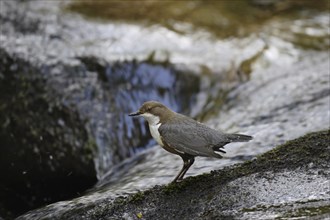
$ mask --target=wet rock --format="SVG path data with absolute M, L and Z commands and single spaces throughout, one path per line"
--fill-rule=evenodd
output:
M 233 145 L 227 148 L 228 152 L 227 156 L 233 156 L 239 154 L 247 154 L 250 152 L 254 152 L 258 154 L 263 153 L 277 145 L 298 137 L 306 133 L 329 128 L 329 124 L 324 121 L 329 115 L 328 108 L 330 104 L 329 75 L 329 54 L 314 52 L 305 53 L 306 56 L 299 61 L 289 65 L 282 64 L 281 66 L 275 64 L 268 69 L 256 71 L 251 75 L 251 79 L 246 83 L 239 86 L 228 94 L 226 104 L 221 112 L 218 116 L 218 120 L 210 120 L 209 123 L 215 127 L 228 131 L 235 132 L 238 130 L 245 130 L 254 136 L 254 141 L 250 143 Z
M 329 145 L 330 131 L 326 130 L 309 134 L 300 138 L 290 141 L 260 156 L 253 160 L 199 176 L 187 178 L 182 183 L 157 186 L 149 190 L 126 197 L 122 197 L 110 202 L 106 199 L 83 206 L 79 206 L 58 214 L 54 214 L 54 205 L 30 212 L 17 219 L 42 219 L 46 218 L 59 219 L 75 219 L 79 218 L 100 219 L 118 218 L 131 219 L 183 219 L 200 218 L 207 219 L 230 218 L 248 219 L 255 218 L 296 217 L 306 217 L 317 216 L 323 218 L 330 217 L 330 186 L 329 182 L 330 176 L 330 150 Z
M 91 142 L 83 121 L 75 110 L 69 108 L 61 103 L 54 94 L 53 90 L 46 88 L 45 79 L 39 74 L 37 69 L 31 67 L 22 60 L 10 58 L 4 51 L 0 49 L 0 70 L 1 74 L 0 85 L 0 151 L 0 171 L 2 178 L 0 185 L 0 205 L 3 209 L 1 214 L 8 217 L 12 214 L 19 214 L 43 204 L 65 199 L 75 196 L 93 185 L 96 181 L 96 173 L 94 165 L 95 143 Z

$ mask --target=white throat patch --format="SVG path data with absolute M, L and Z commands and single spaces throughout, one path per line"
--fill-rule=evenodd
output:
M 140 115 L 143 117 L 148 121 L 149 125 L 154 125 L 158 124 L 160 120 L 158 116 L 153 115 L 149 113 L 144 113 Z
M 160 120 L 158 116 L 153 115 L 149 113 L 145 113 L 140 115 L 145 118 L 148 121 L 150 132 L 152 136 L 157 142 L 160 146 L 164 146 L 164 145 L 161 139 L 160 135 L 159 130 L 158 130 L 161 125 L 161 123 L 159 123 Z

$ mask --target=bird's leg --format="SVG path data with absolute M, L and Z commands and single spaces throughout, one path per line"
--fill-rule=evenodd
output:
M 184 159 L 184 165 L 182 171 L 180 172 L 176 181 L 181 181 L 188 170 L 194 162 L 194 157 L 186 159 Z
M 194 162 L 194 157 L 182 157 L 182 158 L 184 162 L 183 166 L 180 172 L 179 173 L 172 182 L 177 182 L 181 181 L 188 170 Z

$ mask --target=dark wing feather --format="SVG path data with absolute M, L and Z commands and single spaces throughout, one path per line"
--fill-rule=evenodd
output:
M 219 151 L 224 153 L 224 151 L 220 149 L 226 144 L 230 142 L 225 138 L 226 134 L 220 132 L 210 128 L 190 118 L 186 117 L 182 115 L 180 115 L 174 119 L 176 119 L 176 123 L 164 123 L 159 127 L 159 131 L 162 137 L 163 142 L 180 152 L 195 156 L 204 156 L 222 158 L 220 155 L 215 153 L 214 150 Z

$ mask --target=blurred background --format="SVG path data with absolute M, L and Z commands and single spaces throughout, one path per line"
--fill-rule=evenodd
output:
M 0 216 L 11 218 L 35 208 L 58 201 L 84 196 L 84 201 L 92 201 L 102 196 L 112 198 L 159 184 L 169 183 L 181 167 L 181 160 L 156 146 L 144 121 L 127 117 L 128 113 L 137 110 L 142 103 L 148 100 L 160 101 L 174 110 L 191 116 L 217 129 L 222 129 L 228 132 L 240 132 L 255 136 L 255 142 L 229 147 L 228 158 L 220 161 L 206 158 L 198 159 L 187 175 L 195 175 L 252 158 L 286 141 L 312 131 L 329 128 L 329 82 L 329 14 L 329 0 L 207 0 L 163 1 L 158 0 L 92 1 L 0 1 L 0 173 Z

